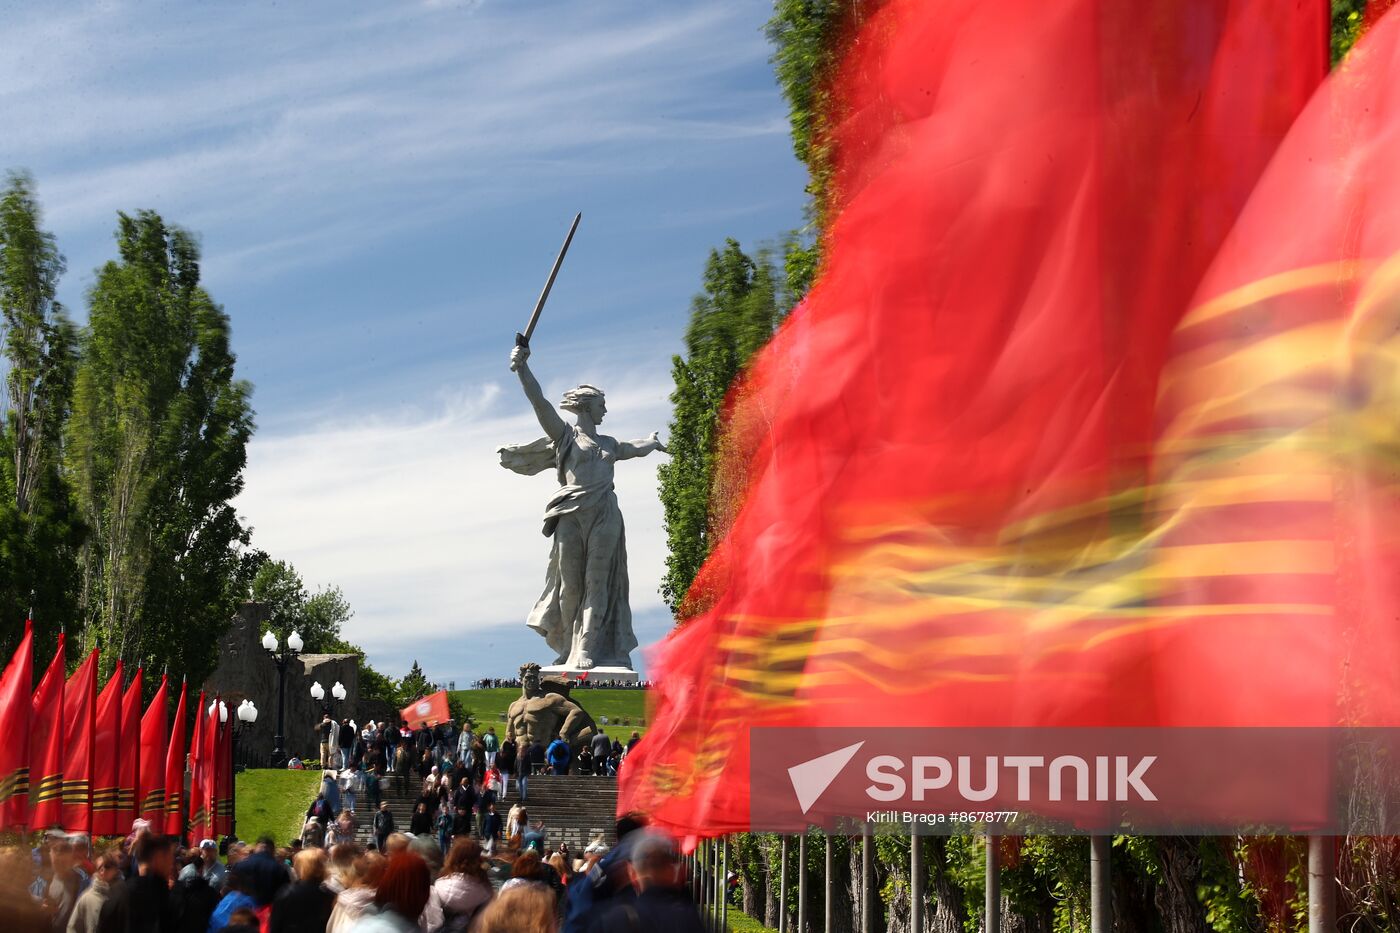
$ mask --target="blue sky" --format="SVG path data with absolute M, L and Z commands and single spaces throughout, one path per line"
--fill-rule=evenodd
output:
M 609 390 L 609 430 L 628 438 L 666 429 L 670 367 L 707 251 L 730 235 L 752 248 L 802 224 L 804 173 L 793 157 L 761 27 L 772 9 L 764 0 L 687 2 L 415 2 L 0 4 L 5 24 L 0 70 L 0 167 L 29 169 L 69 265 L 61 296 L 80 319 L 94 268 L 111 256 L 115 211 L 152 208 L 201 236 L 206 285 L 232 318 L 241 375 L 253 381 L 259 423 L 240 506 L 259 546 L 296 564 L 310 583 L 341 585 L 358 611 L 346 633 L 393 675 L 416 657 L 437 680 L 507 673 L 523 660 L 550 660 L 522 620 L 541 588 L 548 543 L 538 529 L 551 479 L 508 474 L 496 464 L 495 447 L 538 433 L 505 361 L 574 211 L 585 216 L 534 342 L 534 366 L 551 395 L 583 380 Z M 656 591 L 665 551 L 654 477 L 658 458 L 620 464 L 618 488 L 628 526 L 634 609 L 644 644 L 663 634 L 668 621 Z

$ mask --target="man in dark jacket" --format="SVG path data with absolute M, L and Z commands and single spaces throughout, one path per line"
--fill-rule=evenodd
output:
M 635 897 L 620 896 L 594 916 L 586 929 L 590 933 L 612 933 L 616 931 L 644 931 L 663 930 L 675 933 L 703 933 L 704 928 L 698 911 L 685 886 L 684 870 L 673 841 L 664 834 L 644 829 L 633 842 L 628 866 Z
M 293 869 L 297 880 L 282 890 L 273 901 L 268 924 L 268 933 L 324 933 L 337 896 L 323 886 L 327 874 L 326 853 L 321 849 L 308 849 L 297 853 L 293 861 Z
M 352 750 L 356 740 L 355 730 L 347 717 L 341 721 L 338 738 L 340 757 L 339 769 L 343 770 L 351 765 Z
M 374 837 L 376 849 L 382 853 L 385 847 L 387 839 L 390 835 L 397 831 L 394 817 L 389 807 L 388 801 L 382 801 L 373 818 L 372 825 L 372 832 Z
M 606 768 L 601 765 L 610 757 L 611 747 L 611 741 L 601 728 L 591 739 L 590 748 L 596 767 L 596 773 L 601 776 L 606 774 Z
M 248 879 L 250 892 L 260 907 L 271 903 L 276 894 L 289 881 L 285 865 L 275 857 L 275 844 L 270 837 L 261 837 L 252 854 L 238 862 L 228 872 L 237 872 Z
M 174 872 L 174 847 L 171 838 L 146 834 L 141 838 L 134 853 L 138 873 L 103 905 L 98 926 L 99 933 L 174 933 L 177 929 L 170 899 L 170 880 Z

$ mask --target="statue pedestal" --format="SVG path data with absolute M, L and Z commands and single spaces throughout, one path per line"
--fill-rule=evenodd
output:
M 552 665 L 541 668 L 541 676 L 564 678 L 573 681 L 579 681 L 581 675 L 587 673 L 586 681 L 593 683 L 636 683 L 640 681 L 639 673 L 625 667 L 595 667 L 585 671 L 565 665 Z

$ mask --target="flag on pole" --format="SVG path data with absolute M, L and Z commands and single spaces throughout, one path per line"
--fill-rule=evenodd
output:
M 118 660 L 108 683 L 96 700 L 93 782 L 92 791 L 92 833 L 104 837 L 119 833 L 118 823 L 120 759 L 123 740 L 122 732 L 123 664 Z
M 30 808 L 29 827 L 31 831 L 58 827 L 62 820 L 63 788 L 64 691 L 66 671 L 65 660 L 65 635 L 60 632 L 54 657 L 32 698 L 33 715 L 30 731 Z
M 234 720 L 231 716 L 227 722 L 223 722 L 222 717 L 219 725 L 215 772 L 215 807 L 214 834 L 221 836 L 231 834 L 233 827 L 233 811 L 234 779 L 232 752 L 232 744 Z
M 187 718 L 186 709 L 187 683 L 182 681 L 181 690 L 169 735 L 167 752 L 164 763 L 164 816 L 163 831 L 166 835 L 182 836 L 184 831 L 185 799 L 184 787 L 186 764 L 185 734 Z
M 690 618 L 648 659 L 656 684 L 650 729 L 623 769 L 618 809 L 643 809 L 680 836 L 743 831 L 750 821 L 750 726 L 1051 726 L 1324 725 L 1334 722 L 1339 650 L 1331 593 L 1331 509 L 1314 510 L 1317 474 L 1294 481 L 1288 439 L 1268 448 L 1269 417 L 1289 417 L 1288 390 L 1243 399 L 1233 394 L 1244 367 L 1199 330 L 1176 342 L 1202 297 L 1197 291 L 1270 159 L 1327 72 L 1328 5 L 1320 0 L 1064 0 L 888 1 L 860 22 L 831 81 L 832 196 L 819 280 L 734 388 L 725 417 L 715 484 L 726 523 L 685 602 Z M 1257 378 L 1308 346 L 1297 339 L 1256 348 Z M 1221 337 L 1249 344 L 1256 310 L 1232 320 Z M 1246 434 L 1263 445 L 1237 475 L 1228 473 Z
M 141 706 L 143 683 L 143 669 L 138 667 L 123 697 L 121 713 L 121 743 L 119 756 L 118 803 L 114 822 L 118 833 L 126 833 L 137 815 L 137 804 L 141 751 Z
M 163 673 L 160 684 L 141 721 L 137 793 L 137 815 L 148 822 L 157 830 L 165 825 L 165 800 L 166 768 L 170 737 L 168 725 L 168 677 Z
M 69 832 L 93 833 L 92 797 L 95 757 L 97 652 L 94 648 L 65 685 L 64 702 L 64 736 L 62 828 Z
M 401 719 L 408 722 L 409 729 L 417 729 L 424 725 L 433 726 L 450 718 L 447 691 L 439 691 L 420 699 L 402 709 L 400 713 Z
M 28 812 L 30 723 L 32 712 L 29 700 L 33 666 L 32 621 L 26 620 L 24 634 L 16 651 L 0 679 L 0 831 L 16 830 L 28 824 Z
M 206 714 L 204 707 L 205 694 L 201 691 L 195 710 L 195 722 L 189 750 L 189 772 L 190 776 L 187 830 L 190 845 L 194 846 L 208 834 L 208 777 L 207 773 L 208 741 L 213 735 L 213 726 L 208 720 L 217 718 L 217 708 Z

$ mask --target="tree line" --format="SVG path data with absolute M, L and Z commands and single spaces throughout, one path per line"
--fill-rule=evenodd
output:
M 251 531 L 232 504 L 244 484 L 247 445 L 253 433 L 252 384 L 237 376 L 228 315 L 201 283 L 199 245 L 194 235 L 149 210 L 117 215 L 116 256 L 98 268 L 86 296 L 87 322 L 79 327 L 56 296 L 67 266 L 53 234 L 45 229 L 33 178 L 14 171 L 0 192 L 0 497 L 0 654 L 7 655 L 19 644 L 26 616 L 34 619 L 36 655 L 54 650 L 59 632 L 67 631 L 70 660 L 99 647 L 104 663 L 180 673 L 197 685 L 215 669 L 219 642 L 241 601 L 251 598 L 270 603 L 280 636 L 298 629 L 309 652 L 351 652 L 360 655 L 362 692 L 368 697 L 397 700 L 397 684 L 369 668 L 360 649 L 344 640 L 340 627 L 354 614 L 338 587 L 309 592 L 293 567 L 252 546 Z

